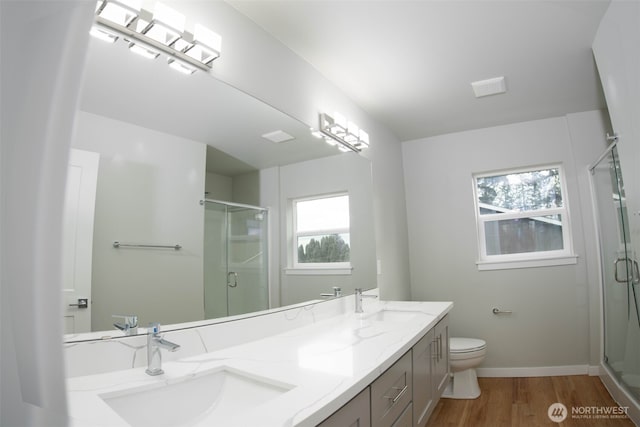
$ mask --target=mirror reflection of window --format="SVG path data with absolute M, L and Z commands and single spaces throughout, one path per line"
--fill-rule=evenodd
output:
M 348 194 L 336 194 L 332 195 L 294 200 L 294 236 L 295 250 L 293 251 L 295 267 L 350 267 L 350 231 L 349 198 Z

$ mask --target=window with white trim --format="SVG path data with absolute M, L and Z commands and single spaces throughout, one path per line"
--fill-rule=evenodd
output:
M 478 269 L 495 269 L 566 264 L 575 263 L 577 259 L 573 254 L 565 185 L 562 165 L 550 165 L 540 167 L 479 174 L 474 174 L 474 182 L 479 254 Z
M 345 193 L 327 195 L 293 200 L 293 268 L 350 268 L 350 231 L 349 196 Z

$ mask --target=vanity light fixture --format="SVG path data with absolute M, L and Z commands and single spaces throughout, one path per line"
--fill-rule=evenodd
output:
M 324 137 L 324 135 L 319 131 L 312 127 L 309 129 L 312 136 L 318 139 L 323 139 Z
M 179 39 L 184 32 L 186 19 L 185 16 L 167 6 L 162 3 L 156 3 L 153 18 L 146 26 L 140 30 L 142 34 L 166 46 L 171 46 Z
M 112 0 L 108 2 L 104 1 L 98 1 L 96 8 L 96 14 L 101 16 L 105 19 L 121 26 L 127 27 L 139 16 L 141 9 L 141 2 L 138 0 Z
M 209 71 L 212 67 L 212 62 L 221 55 L 221 38 L 218 34 L 199 24 L 195 25 L 193 34 L 185 30 L 186 17 L 162 3 L 156 3 L 154 13 L 141 8 L 141 0 L 99 0 L 96 7 L 94 24 L 90 34 L 100 39 L 113 43 L 120 37 L 129 44 L 130 50 L 147 58 L 158 58 L 161 53 L 167 56 L 168 65 L 173 69 L 185 74 L 192 74 L 198 70 Z
M 130 43 L 129 47 L 130 51 L 143 57 L 149 59 L 156 59 L 160 54 L 160 53 L 150 48 L 145 47 L 139 44 L 131 43 Z
M 118 40 L 119 36 L 111 32 L 104 29 L 93 26 L 90 31 L 90 35 L 101 40 L 106 42 L 113 43 Z
M 199 24 L 196 23 L 194 33 L 194 43 L 189 49 L 185 49 L 185 53 L 190 57 L 205 64 L 211 62 L 220 56 L 221 46 L 221 37 L 216 33 Z
M 324 136 L 326 142 L 331 145 L 337 145 L 340 150 L 344 152 L 353 151 L 358 153 L 369 146 L 369 134 L 366 132 L 353 122 L 349 121 L 342 115 L 334 112 L 333 116 L 325 113 L 320 113 L 320 131 Z

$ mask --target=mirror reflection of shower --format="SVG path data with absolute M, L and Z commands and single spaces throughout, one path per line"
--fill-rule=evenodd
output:
M 201 202 L 205 209 L 204 258 L 204 300 L 205 318 L 215 318 L 269 309 L 268 262 L 267 252 L 268 244 L 267 236 L 268 212 L 266 208 L 205 198 Z

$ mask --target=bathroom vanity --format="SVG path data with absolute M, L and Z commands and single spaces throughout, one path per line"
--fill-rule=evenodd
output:
M 67 385 L 71 426 L 212 426 L 345 426 L 357 421 L 363 426 L 423 426 L 438 400 L 448 380 L 448 313 L 453 305 L 448 302 L 387 302 L 369 298 L 363 302 L 363 313 L 355 313 L 352 296 L 232 322 L 166 332 L 167 339 L 183 346 L 177 353 L 163 352 L 163 375 L 151 377 L 145 373 L 144 336 L 68 344 L 67 353 L 77 360 L 91 352 L 97 354 L 114 345 L 129 348 L 133 355 L 130 367 L 99 373 L 84 367 L 81 375 L 70 377 Z M 254 339 L 234 343 L 228 340 L 229 334 L 239 334 L 244 330 Z M 197 340 L 206 349 L 201 352 L 197 347 Z
M 442 343 L 448 339 L 448 316 L 445 316 L 432 328 L 408 351 L 397 361 L 354 398 L 320 424 L 321 427 L 336 427 L 353 425 L 379 427 L 424 426 L 446 386 L 449 378 L 448 373 L 447 355 L 443 353 L 445 347 Z

